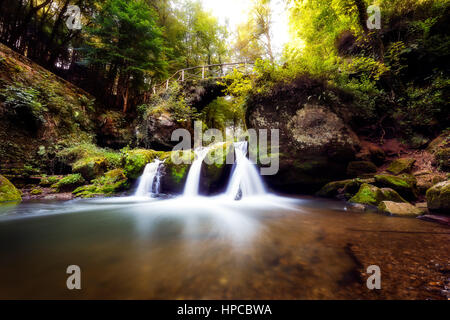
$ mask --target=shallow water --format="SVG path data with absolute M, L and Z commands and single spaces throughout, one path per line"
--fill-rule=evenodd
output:
M 312 198 L 292 199 L 270 196 L 265 196 L 235 202 L 222 198 L 183 198 L 164 200 L 137 198 L 122 198 L 99 200 L 77 200 L 66 202 L 29 202 L 14 206 L 0 208 L 0 298 L 9 299 L 297 299 L 445 299 L 442 291 L 449 276 L 450 228 L 436 224 L 409 218 L 394 218 L 372 213 L 359 213 L 346 210 L 345 203 Z M 66 268 L 70 265 L 80 265 L 82 274 L 82 291 L 69 291 L 66 287 Z M 367 290 L 365 270 L 370 265 L 379 265 L 382 273 L 382 289 L 374 291 Z

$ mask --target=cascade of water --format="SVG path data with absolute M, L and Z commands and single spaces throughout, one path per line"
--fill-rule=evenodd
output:
M 134 196 L 141 197 L 145 197 L 157 194 L 160 192 L 160 186 L 161 170 L 163 162 L 157 159 L 152 162 L 146 165 L 143 175 L 140 178 L 137 190 Z
M 255 165 L 247 158 L 248 146 L 248 142 L 247 141 L 234 143 L 234 146 L 236 157 L 235 163 L 232 175 L 225 194 L 233 199 L 238 199 L 242 197 L 249 196 L 261 195 L 266 193 L 263 181 L 257 170 Z
M 209 148 L 200 147 L 195 150 L 195 159 L 191 166 L 188 174 L 183 196 L 194 197 L 199 195 L 200 176 L 202 164 L 205 158 L 209 151 Z

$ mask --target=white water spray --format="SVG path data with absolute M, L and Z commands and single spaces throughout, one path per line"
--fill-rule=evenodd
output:
M 209 148 L 200 147 L 195 150 L 195 159 L 190 168 L 187 179 L 185 187 L 183 196 L 192 197 L 199 196 L 200 176 L 201 172 L 202 164 L 205 158 L 209 151 Z
M 135 194 L 136 197 L 148 197 L 154 195 L 159 194 L 160 190 L 161 169 L 163 166 L 163 162 L 157 159 L 152 162 L 146 165 L 143 175 L 141 176 L 137 190 Z
M 231 178 L 226 192 L 226 196 L 231 198 L 234 200 L 243 197 L 262 195 L 267 194 L 262 179 L 257 170 L 255 165 L 247 158 L 248 148 L 248 142 L 245 141 L 234 143 L 234 147 L 236 156 L 235 164 Z

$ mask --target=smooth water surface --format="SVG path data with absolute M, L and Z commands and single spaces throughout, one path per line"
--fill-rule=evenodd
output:
M 360 213 L 347 211 L 344 203 L 319 199 L 290 199 L 266 195 L 232 202 L 228 197 L 213 198 L 187 197 L 166 200 L 126 198 L 95 200 L 77 200 L 66 202 L 29 202 L 14 206 L 0 208 L 0 298 L 31 299 L 227 299 L 441 299 L 440 286 L 429 283 L 442 283 L 448 275 L 450 228 L 410 218 L 393 218 L 371 213 Z M 382 290 L 374 291 L 367 290 L 364 270 L 371 264 L 380 265 L 382 272 Z M 82 291 L 69 291 L 66 287 L 66 268 L 70 265 L 79 265 L 82 272 Z

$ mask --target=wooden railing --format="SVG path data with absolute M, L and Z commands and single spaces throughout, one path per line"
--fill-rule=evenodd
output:
M 222 78 L 232 71 L 236 69 L 244 73 L 250 73 L 253 69 L 253 62 L 237 62 L 235 63 L 231 63 L 215 64 L 198 66 L 182 69 L 181 69 L 176 72 L 164 82 L 160 84 L 153 86 L 152 90 L 152 94 L 155 94 L 161 90 L 167 90 L 171 82 L 183 82 L 189 80 L 194 80 L 217 79 Z

